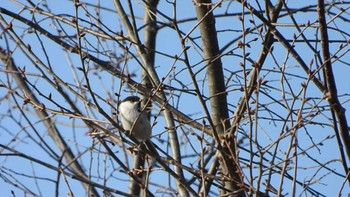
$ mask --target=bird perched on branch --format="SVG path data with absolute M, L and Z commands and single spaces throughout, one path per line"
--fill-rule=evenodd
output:
M 159 158 L 159 154 L 154 145 L 150 140 L 152 129 L 149 119 L 148 119 L 146 110 L 142 110 L 141 104 L 142 100 L 136 96 L 129 96 L 122 101 L 119 106 L 121 121 L 123 127 L 126 132 L 130 132 L 129 134 L 133 137 L 139 142 L 142 143 L 141 146 L 142 148 L 144 144 L 152 156 L 150 157 L 156 157 L 154 161 L 152 158 L 149 163 L 149 164 L 154 166 L 155 160 L 160 159 Z M 134 167 L 136 168 L 139 167 L 138 164 Z
M 151 137 L 151 130 L 152 130 L 150 122 L 147 116 L 147 114 L 146 110 L 142 110 L 141 105 L 141 99 L 137 96 L 129 96 L 122 101 L 119 106 L 120 112 L 121 121 L 122 125 L 125 130 L 130 132 L 130 135 L 140 142 L 147 140 Z

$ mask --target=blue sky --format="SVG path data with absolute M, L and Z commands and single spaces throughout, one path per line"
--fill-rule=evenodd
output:
M 287 92 L 297 93 L 303 90 L 302 83 L 306 82 L 307 75 L 279 42 L 275 42 L 274 51 L 265 62 L 260 77 L 268 82 L 266 87 L 262 87 L 259 97 L 260 110 L 258 114 L 261 118 L 257 124 L 257 135 L 258 143 L 264 150 L 273 151 L 275 147 L 273 142 L 282 134 L 282 122 L 271 120 L 271 116 L 278 117 L 263 109 L 262 105 L 283 117 L 287 117 L 288 111 L 272 99 L 282 100 L 281 88 L 285 88 Z M 74 119 L 57 114 L 52 116 L 65 139 L 76 153 L 85 153 L 78 159 L 87 168 L 91 168 L 91 172 L 100 183 L 104 177 L 108 186 L 114 186 L 123 191 L 127 191 L 127 177 L 113 161 L 99 152 L 104 150 L 99 144 L 95 144 L 91 137 L 86 135 L 88 129 L 80 119 Z M 299 129 L 297 133 L 298 145 L 321 163 L 327 163 L 327 167 L 344 175 L 335 138 L 324 140 L 335 134 L 331 127 L 330 112 L 319 107 L 321 114 L 310 120 L 317 122 L 324 122 L 323 126 L 310 124 L 306 129 Z M 85 81 L 81 73 L 76 68 L 82 66 L 78 56 L 63 51 L 61 47 L 39 34 L 48 56 L 47 60 L 35 33 L 25 33 L 23 41 L 31 46 L 36 55 L 47 64 L 50 64 L 61 79 L 91 100 L 90 96 L 76 86 Z M 157 34 L 157 52 L 155 66 L 160 77 L 166 76 L 170 71 L 171 75 L 164 80 L 165 84 L 180 88 L 183 83 L 189 90 L 193 89 L 193 84 L 183 63 L 161 54 L 181 56 L 182 49 L 178 37 L 172 29 L 164 27 Z M 42 159 L 54 165 L 55 161 L 27 136 L 34 132 L 16 108 L 9 107 L 8 99 L 0 102 L 0 110 L 3 117 L 9 109 L 15 117 L 2 118 L 1 144 L 6 144 L 33 157 Z M 336 175 L 318 164 L 298 148 L 298 160 L 288 165 L 288 173 L 292 174 L 294 168 L 298 168 L 297 179 L 302 182 L 315 181 L 310 187 L 327 196 L 338 195 L 345 178 Z M 239 90 L 244 81 L 240 65 L 242 52 L 235 42 L 223 52 L 229 54 L 222 57 L 222 61 L 228 86 L 228 98 L 231 119 L 238 102 L 243 93 Z M 127 86 L 121 86 L 119 79 L 107 72 L 100 69 L 94 70 L 94 62 L 85 63 L 93 70 L 88 73 L 93 91 L 103 99 L 116 101 L 115 92 L 121 92 L 121 99 L 129 95 Z M 259 20 L 251 15 L 246 15 L 243 23 L 235 16 L 217 18 L 216 25 L 221 48 L 240 35 L 242 28 L 253 28 L 250 19 L 260 24 Z M 56 179 L 57 173 L 20 158 L 12 157 L 0 157 L 0 167 L 7 173 L 13 168 L 19 173 L 34 175 L 45 178 Z M 203 95 L 208 96 L 206 79 L 199 35 L 198 27 L 190 35 L 191 40 L 185 42 L 189 47 L 190 63 L 194 71 L 198 71 L 197 79 Z M 191 94 L 183 93 L 179 99 L 180 91 L 168 91 L 171 104 L 193 118 L 201 118 L 205 115 L 197 97 Z M 333 61 L 333 68 L 341 101 L 347 110 L 349 107 L 349 79 L 350 67 L 339 61 Z M 120 57 L 123 53 L 116 42 L 103 40 L 87 34 L 82 45 L 89 49 L 92 54 L 95 50 L 108 52 Z M 43 93 L 47 95 L 51 93 L 54 100 L 68 107 L 61 96 L 42 78 L 28 75 L 28 79 Z M 55 183 L 43 179 L 35 182 L 30 178 L 23 178 L 24 183 L 40 195 L 49 196 Z M 25 67 L 28 73 L 38 74 L 39 72 L 23 53 L 12 42 L 9 46 L 14 53 L 15 62 L 20 67 Z M 327 106 L 327 102 L 322 100 L 323 94 L 311 82 L 305 92 L 306 97 L 315 98 L 312 102 L 307 103 L 309 108 L 305 112 L 315 110 L 314 106 Z M 109 34 L 121 31 L 122 27 L 120 19 L 110 11 L 105 10 L 101 12 L 101 21 L 110 29 Z M 67 1 L 47 1 L 53 13 L 74 15 L 74 3 Z M 54 150 L 59 152 L 30 106 L 23 106 L 30 119 L 47 143 L 51 144 Z M 194 4 L 190 1 L 178 1 L 177 19 L 180 20 L 195 16 Z M 184 145 L 181 150 L 189 155 L 200 148 L 200 144 L 192 135 L 188 138 L 181 136 L 183 130 L 177 129 L 178 134 Z M 247 43 L 257 37 L 258 40 L 245 49 L 251 59 L 256 60 L 261 49 L 261 36 L 255 32 L 246 37 Z M 349 46 L 345 41 L 350 39 L 348 34 L 329 29 L 329 39 L 344 40 L 344 47 L 337 55 L 346 54 L 339 59 L 347 62 Z M 86 116 L 106 123 L 106 118 L 93 109 L 89 108 L 81 99 L 76 98 L 76 103 Z M 293 40 L 293 34 L 299 35 L 295 28 L 282 24 L 291 24 L 290 18 L 286 16 L 277 21 L 282 25 L 278 28 L 288 40 Z M 236 2 L 224 1 L 221 7 L 215 10 L 215 14 L 242 12 L 243 7 Z M 297 42 L 294 47 L 307 64 L 314 58 L 314 53 L 303 43 Z M 297 14 L 296 19 L 299 24 L 316 23 L 317 15 L 313 12 Z M 140 66 L 134 59 L 128 59 L 127 64 L 128 71 L 136 73 L 135 81 L 140 81 Z M 51 33 L 56 33 L 55 28 L 47 18 L 36 14 L 36 20 Z M 166 132 L 163 116 L 159 116 L 153 131 L 154 136 Z M 277 156 L 282 159 L 290 144 L 290 137 L 280 141 Z M 70 185 L 76 196 L 84 195 L 80 183 L 67 177 Z M 173 17 L 173 9 L 167 2 L 161 0 L 158 10 Z M 328 25 L 332 27 L 339 27 L 345 31 L 349 28 L 349 23 L 338 18 Z M 184 34 L 189 33 L 197 21 L 189 21 L 178 25 Z M 106 112 L 110 114 L 115 111 L 116 103 L 109 104 L 99 98 L 99 103 Z M 286 94 L 286 103 L 295 110 L 302 105 L 301 99 L 293 103 L 291 94 Z M 249 154 L 242 149 L 249 148 L 249 142 L 246 138 L 241 145 L 240 155 L 242 160 L 249 159 Z M 151 174 L 151 179 L 169 181 L 167 175 L 159 170 Z M 319 38 L 319 32 L 310 27 L 304 31 L 307 38 L 314 39 Z M 0 184 L 0 191 L 13 191 L 20 197 L 21 191 L 8 184 Z M 247 120 L 241 124 L 239 138 L 251 132 Z M 14 30 L 22 36 L 26 26 L 17 21 L 13 21 Z M 136 16 L 142 17 L 143 13 L 141 2 L 133 1 Z M 10 1 L 0 6 L 18 13 L 20 8 Z M 283 85 L 279 68 L 285 68 L 291 87 L 284 81 Z M 298 8 L 306 6 L 304 1 L 287 2 L 290 8 Z M 71 42 L 76 41 L 73 37 L 76 32 L 74 28 L 61 24 L 72 38 Z M 151 140 L 165 150 L 169 149 L 166 143 L 161 143 L 157 136 Z M 284 194 L 289 194 L 292 188 L 286 178 L 283 187 Z M 330 44 L 331 53 L 335 54 L 341 43 L 335 42 Z M 281 181 L 277 172 L 272 178 L 272 183 L 276 188 Z M 114 11 L 113 1 L 99 2 L 105 7 Z M 60 194 L 66 194 L 67 188 L 61 176 Z M 113 148 L 119 158 L 124 158 L 124 153 L 117 146 Z M 59 110 L 56 104 L 43 100 L 48 108 Z M 0 82 L 6 84 L 8 79 L 4 72 L 0 72 Z M 197 165 L 196 159 L 184 159 L 186 165 Z M 302 186 L 297 186 L 296 195 L 305 196 Z M 107 61 L 116 59 L 105 54 L 98 57 Z M 350 192 L 349 187 L 346 183 L 341 193 L 345 195 Z M 92 19 L 84 15 L 84 10 L 80 9 L 79 16 L 87 20 Z M 21 16 L 31 19 L 31 13 L 24 11 Z M 159 24 L 170 22 L 160 15 Z M 5 40 L 0 38 L 0 47 L 6 47 Z M 252 177 L 258 177 L 259 171 L 254 168 Z M 157 115 L 160 108 L 154 107 L 152 114 Z M 162 134 L 159 139 L 167 141 L 167 134 Z M 6 94 L 7 90 L 0 87 L 0 95 Z M 89 11 L 94 14 L 94 9 L 85 4 Z M 249 177 L 249 170 L 243 167 L 246 176 Z M 137 20 L 137 26 L 142 27 L 142 20 Z M 19 136 L 12 142 L 14 132 Z M 247 69 L 252 69 L 251 64 L 247 61 Z M 259 156 L 255 156 L 253 161 L 260 161 Z M 130 46 L 130 51 L 136 55 L 134 48 Z M 334 8 L 330 10 L 336 13 L 340 11 Z M 143 30 L 139 36 L 143 41 Z M 9 21 L 10 17 L 4 16 L 5 20 Z M 97 1 L 84 1 L 93 4 Z M 153 191 L 158 191 L 156 187 L 152 186 Z M 171 72 L 172 65 L 177 67 Z M 23 123 L 22 128 L 16 121 Z M 86 151 L 92 147 L 94 151 Z M 231 78 L 231 73 L 237 73 Z M 258 151 L 253 146 L 252 151 Z M 266 152 L 266 158 L 271 159 Z M 269 165 L 267 160 L 263 165 Z M 323 141 L 322 145 L 315 146 Z M 41 187 L 42 183 L 48 186 Z M 333 16 L 329 15 L 327 21 Z M 192 177 L 186 173 L 187 178 Z M 281 165 L 275 160 L 276 165 Z M 256 104 L 251 103 L 252 108 Z M 346 110 L 346 116 L 350 115 Z M 198 135 L 201 131 L 195 131 Z M 32 136 L 38 140 L 37 136 Z

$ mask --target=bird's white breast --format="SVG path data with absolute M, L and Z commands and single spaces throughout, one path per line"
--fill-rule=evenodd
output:
M 143 141 L 150 138 L 151 134 L 151 126 L 149 121 L 145 112 L 140 113 L 138 107 L 138 103 L 136 102 L 124 102 L 120 104 L 120 114 L 122 125 L 124 129 L 130 131 L 132 135 L 133 136 L 139 141 Z M 137 120 L 136 124 L 134 122 Z

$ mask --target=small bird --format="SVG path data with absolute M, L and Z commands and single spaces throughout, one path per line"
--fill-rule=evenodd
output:
M 152 130 L 150 122 L 147 116 L 147 114 L 145 110 L 142 111 L 141 104 L 141 99 L 137 96 L 129 96 L 122 101 L 119 106 L 120 112 L 121 121 L 122 125 L 125 130 L 130 132 L 131 136 L 132 136 L 140 142 L 142 142 L 148 140 L 151 136 L 151 130 Z

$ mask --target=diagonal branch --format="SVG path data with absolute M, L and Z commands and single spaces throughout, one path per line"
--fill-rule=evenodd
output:
M 45 110 L 41 110 L 38 108 L 36 108 L 35 111 L 40 119 L 42 120 L 47 129 L 49 134 L 60 150 L 62 154 L 63 153 L 65 158 L 70 165 L 70 167 L 75 174 L 79 176 L 83 179 L 88 180 L 88 176 L 86 175 L 84 170 L 77 160 L 74 154 L 62 137 L 55 124 Z M 7 54 L 2 51 L 0 53 L 0 59 L 9 70 L 14 71 L 13 76 L 18 86 L 32 103 L 34 103 L 39 106 L 41 105 L 40 101 L 36 97 L 34 94 L 32 94 L 30 89 L 26 83 L 24 78 L 21 75 L 15 64 L 13 59 Z M 99 196 L 95 188 L 89 184 L 83 183 L 84 187 L 87 192 L 95 196 Z
M 78 49 L 65 42 L 58 37 L 54 35 L 47 31 L 39 25 L 19 15 L 1 7 L 0 8 L 0 13 L 3 13 L 20 21 L 39 32 L 44 35 L 51 40 L 65 49 L 73 53 L 78 54 Z M 91 54 L 84 54 L 89 59 L 100 66 L 105 70 L 115 76 L 120 77 L 124 81 L 130 84 L 134 88 L 140 92 L 145 95 L 153 95 L 150 89 L 138 83 L 130 78 L 129 76 L 125 75 L 112 64 L 106 61 L 104 61 L 96 57 Z M 168 103 L 164 104 L 164 100 L 159 96 L 155 95 L 151 98 L 157 104 L 164 107 L 168 110 L 172 112 L 182 123 L 187 124 L 199 130 L 203 130 L 203 128 L 206 133 L 210 133 L 209 129 L 191 118 L 174 107 Z M 115 38 L 110 38 L 113 39 Z

